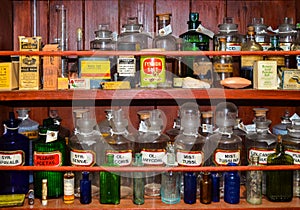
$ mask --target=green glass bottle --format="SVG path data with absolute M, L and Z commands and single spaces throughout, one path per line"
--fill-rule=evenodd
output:
M 144 179 L 145 174 L 142 172 L 134 172 L 133 175 L 133 203 L 139 205 L 140 205 L 144 204 L 144 193 L 145 177 Z M 144 165 L 142 161 L 142 154 L 140 153 L 136 153 L 135 156 L 135 161 L 134 166 L 138 167 L 142 167 Z
M 275 171 L 267 171 L 266 182 L 266 195 L 267 197 L 270 201 L 285 202 L 291 201 L 293 196 L 293 171 L 289 170 L 277 170 Z M 282 138 L 279 134 L 275 153 L 269 155 L 267 159 L 267 165 L 293 165 L 294 161 L 292 156 L 288 154 L 285 153 L 285 149 L 283 144 L 282 142 Z
M 120 202 L 120 176 L 116 173 L 115 172 L 101 171 L 100 174 L 100 203 L 103 204 L 119 204 Z M 103 165 L 106 166 L 119 166 L 115 164 L 114 163 L 114 155 L 112 154 L 107 154 L 107 163 Z
M 65 165 L 65 153 L 66 149 L 65 140 L 58 135 L 59 126 L 54 124 L 54 120 L 50 118 L 43 120 L 43 125 L 39 127 L 39 136 L 38 140 L 34 142 L 34 149 L 33 160 L 34 166 L 60 166 Z M 34 184 L 35 197 L 42 197 L 42 180 L 47 178 L 48 184 L 48 197 L 53 198 L 59 197 L 63 195 L 63 178 L 64 174 L 63 172 L 45 171 L 40 171 L 36 172 L 35 171 Z

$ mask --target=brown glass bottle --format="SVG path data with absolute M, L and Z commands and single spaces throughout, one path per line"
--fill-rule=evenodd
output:
M 210 204 L 212 200 L 212 181 L 211 174 L 209 172 L 205 172 L 202 174 L 202 178 L 200 182 L 200 202 L 204 204 Z

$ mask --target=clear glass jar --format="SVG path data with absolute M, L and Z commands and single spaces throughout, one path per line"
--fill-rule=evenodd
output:
M 250 24 L 254 27 L 256 35 L 255 39 L 257 43 L 258 43 L 262 46 L 263 50 L 263 51 L 267 51 L 271 46 L 270 41 L 270 36 L 268 32 L 268 26 L 264 24 L 264 18 L 260 17 L 262 18 L 253 18 L 252 20 L 252 24 Z
M 293 23 L 293 18 L 285 17 L 283 23 L 278 26 L 278 32 L 280 47 L 285 51 L 289 51 L 291 50 L 291 46 L 294 41 L 296 37 L 296 28 L 294 24 Z

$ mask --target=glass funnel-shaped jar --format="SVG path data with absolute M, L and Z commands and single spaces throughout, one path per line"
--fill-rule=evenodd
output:
M 143 111 L 138 112 L 140 119 L 139 131 L 136 137 L 136 141 L 135 148 L 136 153 L 142 153 L 143 164 L 148 165 L 163 166 L 163 158 L 165 155 L 166 151 L 165 149 L 170 139 L 167 135 L 162 133 L 163 124 L 162 112 L 156 109 L 155 110 Z M 157 172 L 146 172 L 145 175 L 146 176 L 145 183 L 145 195 L 152 196 L 160 196 L 161 178 L 161 173 Z
M 105 139 L 106 143 L 106 147 L 105 151 L 106 155 L 111 154 L 114 156 L 114 164 L 118 165 L 123 167 L 132 165 L 133 159 L 133 155 L 134 147 L 133 145 L 135 140 L 133 136 L 128 132 L 127 128 L 128 124 L 128 120 L 125 118 L 124 113 L 122 109 L 112 110 L 112 114 L 111 129 L 110 135 L 106 136 Z M 133 194 L 131 173 L 125 172 L 120 172 L 121 184 L 121 197 L 124 198 L 132 195 Z
M 251 24 L 254 28 L 256 35 L 255 40 L 256 38 L 256 42 L 260 44 L 262 46 L 263 50 L 263 51 L 267 51 L 271 46 L 270 41 L 270 36 L 268 32 L 268 26 L 264 24 L 264 18 L 260 17 L 262 18 L 253 18 L 252 20 L 252 24 Z
M 282 141 L 285 146 L 286 150 L 285 153 L 290 155 L 293 157 L 295 166 L 300 164 L 300 120 L 298 119 L 294 119 L 293 121 L 292 119 L 292 124 L 288 125 L 287 128 L 288 132 L 287 135 L 282 136 Z M 300 197 L 300 171 L 298 170 L 297 170 L 293 172 L 293 195 L 296 197 Z
M 90 117 L 89 112 L 82 113 L 80 110 L 74 110 L 74 117 L 77 117 L 76 124 L 76 128 L 74 134 L 70 139 L 69 143 L 70 157 L 69 163 L 73 166 L 84 167 L 91 167 L 95 165 L 99 166 L 105 162 L 104 145 L 105 145 L 104 140 L 100 132 L 94 128 L 96 124 L 96 120 Z M 75 195 L 79 197 L 80 191 L 80 186 L 81 172 L 74 172 L 75 176 Z M 92 183 L 94 187 L 94 194 L 98 192 L 99 182 L 99 173 L 95 172 L 96 173 L 91 173 Z M 78 117 L 80 113 L 83 116 Z
M 293 22 L 293 18 L 285 17 L 283 23 L 278 26 L 278 32 L 280 47 L 285 51 L 289 51 L 291 50 L 291 46 L 295 39 L 296 35 L 296 27 L 294 23 Z

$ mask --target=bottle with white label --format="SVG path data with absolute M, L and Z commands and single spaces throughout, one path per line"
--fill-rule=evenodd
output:
M 286 148 L 285 153 L 290 155 L 293 157 L 295 166 L 296 165 L 300 165 L 300 119 L 294 119 L 293 121 L 292 119 L 292 124 L 287 126 L 288 134 L 283 136 L 282 137 L 282 141 Z M 296 197 L 300 197 L 300 171 L 296 169 L 293 173 L 293 196 Z
M 39 138 L 34 143 L 34 152 L 33 156 L 34 162 L 34 166 L 50 166 L 57 167 L 65 165 L 66 158 L 66 147 L 65 140 L 60 137 L 58 132 L 59 126 L 55 124 L 52 118 L 47 119 L 43 120 L 43 125 L 39 129 Z M 63 177 L 64 173 L 55 171 L 36 171 L 34 179 L 34 190 L 36 197 L 42 198 L 42 180 L 47 178 L 48 182 L 48 196 L 54 198 L 59 197 L 63 195 Z
M 136 137 L 135 153 L 142 153 L 142 161 L 144 165 L 149 166 L 163 166 L 163 158 L 165 155 L 166 151 L 165 149 L 170 139 L 167 135 L 162 133 L 164 122 L 163 118 L 163 114 L 160 110 L 154 109 L 156 110 L 149 110 L 137 112 L 140 118 L 139 131 Z M 161 172 L 145 172 L 145 195 L 150 196 L 160 196 L 161 180 Z
M 74 115 L 76 123 L 75 127 L 74 134 L 70 139 L 68 147 L 70 154 L 70 159 L 69 161 L 72 166 L 76 166 L 81 167 L 81 166 L 90 167 L 97 165 L 99 166 L 105 162 L 105 149 L 104 151 L 105 144 L 104 140 L 99 130 L 94 129 L 97 123 L 96 120 L 91 117 L 89 111 L 82 109 L 74 110 Z M 74 172 L 75 178 L 75 196 L 79 197 L 80 192 L 79 188 L 80 186 L 81 172 L 77 171 L 79 172 Z M 94 188 L 94 193 L 97 193 L 97 189 L 99 188 L 99 173 L 94 172 L 90 174 Z
M 266 165 L 267 163 L 267 157 L 274 152 L 276 145 L 276 136 L 270 133 L 269 128 L 269 126 L 271 123 L 270 119 L 265 121 L 254 121 L 256 128 L 256 132 L 247 134 L 246 136 L 245 145 L 247 153 L 247 160 L 249 165 L 251 162 L 251 158 L 254 154 L 259 156 L 259 164 Z M 262 188 L 263 194 L 265 193 L 266 189 L 266 174 L 264 171 L 263 175 Z
M 114 164 L 124 167 L 132 165 L 133 161 L 133 154 L 135 138 L 128 132 L 127 128 L 128 124 L 128 120 L 126 119 L 125 114 L 122 109 L 112 110 L 111 134 L 105 137 L 106 144 L 105 151 L 105 155 L 113 154 Z M 121 198 L 125 198 L 131 196 L 133 192 L 132 184 L 132 180 L 131 173 L 127 172 L 120 172 L 121 186 Z
M 9 120 L 4 121 L 4 127 L 5 131 L 3 135 L 0 139 L 0 166 L 4 166 L 8 168 L 14 166 L 23 166 L 29 165 L 29 139 L 24 135 L 18 133 L 18 127 L 21 121 L 15 118 L 13 112 L 9 112 Z M 29 171 L 0 171 L 1 182 L 0 183 L 0 194 L 27 194 L 29 189 Z

